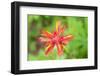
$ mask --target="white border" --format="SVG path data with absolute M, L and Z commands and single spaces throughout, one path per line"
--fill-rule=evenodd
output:
M 69 67 L 87 66 L 93 66 L 94 64 L 94 11 L 86 10 L 66 9 L 49 8 L 37 7 L 27 7 L 23 6 L 25 7 L 20 7 L 20 70 L 38 69 L 51 68 Z M 88 58 L 86 59 L 75 59 L 71 60 L 73 59 L 61 60 L 55 60 L 39 61 L 27 61 L 27 54 L 28 56 L 27 51 L 27 14 L 48 15 L 53 15 L 68 16 L 87 16 L 88 18 Z

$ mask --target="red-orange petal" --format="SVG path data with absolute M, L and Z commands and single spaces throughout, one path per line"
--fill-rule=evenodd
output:
M 64 26 L 59 29 L 59 34 L 63 33 L 65 28 Z
M 58 43 L 59 44 L 56 44 L 58 52 L 58 54 L 60 57 L 63 53 L 63 45 Z
M 47 57 L 48 53 L 49 53 L 53 50 L 54 46 L 54 44 L 49 44 L 46 49 L 45 54 Z
M 62 43 L 66 44 L 73 39 L 73 35 L 66 35 L 68 36 L 64 36 L 62 39 Z
M 46 42 L 50 40 L 48 38 L 40 37 L 38 39 L 39 42 Z
M 64 32 L 65 27 L 64 26 L 62 27 L 61 21 L 57 21 L 56 24 L 56 31 L 58 35 L 59 35 Z
M 47 38 L 52 38 L 53 35 L 51 33 L 47 31 L 42 31 L 41 35 Z

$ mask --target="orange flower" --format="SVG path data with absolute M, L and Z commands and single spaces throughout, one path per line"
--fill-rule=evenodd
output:
M 51 33 L 47 31 L 42 31 L 41 36 L 39 39 L 40 42 L 44 43 L 46 47 L 45 51 L 45 55 L 48 55 L 49 53 L 49 52 L 53 51 L 54 46 L 58 47 L 57 48 L 58 54 L 59 56 L 63 55 L 63 51 L 64 45 L 68 44 L 69 41 L 73 39 L 73 36 L 71 35 L 62 36 L 60 35 L 64 33 L 64 27 L 60 27 L 62 26 L 60 21 L 57 21 L 56 24 L 56 31 L 55 31 L 52 33 Z

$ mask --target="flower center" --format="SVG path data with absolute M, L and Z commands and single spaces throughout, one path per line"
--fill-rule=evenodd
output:
M 57 43 L 59 42 L 59 37 L 58 36 L 54 36 L 56 37 L 52 38 L 52 42 L 56 44 Z

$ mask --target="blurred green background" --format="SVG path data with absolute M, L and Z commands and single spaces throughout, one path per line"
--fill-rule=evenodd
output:
M 26 16 L 28 17 L 28 60 L 32 61 L 33 60 L 55 60 L 60 59 L 58 60 L 69 59 L 83 59 L 88 57 L 88 47 L 87 49 L 88 45 L 88 17 L 71 16 L 55 16 L 39 15 L 30 15 Z M 63 25 L 67 27 L 64 32 L 64 35 L 72 34 L 74 37 L 74 39 L 68 43 L 63 50 L 64 52 L 63 56 L 59 57 L 57 54 L 57 49 L 55 48 L 53 49 L 53 53 L 52 53 L 47 56 L 45 56 L 44 51 L 45 53 L 45 49 L 42 44 L 37 41 L 37 38 L 41 37 L 40 36 L 40 34 L 41 30 L 45 30 L 44 29 L 50 32 L 53 32 L 51 31 L 55 30 L 55 25 L 57 20 L 60 20 L 61 21 Z

